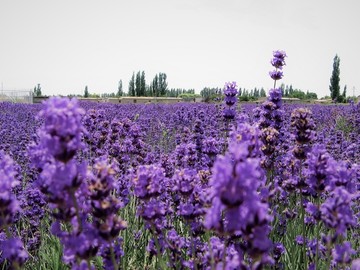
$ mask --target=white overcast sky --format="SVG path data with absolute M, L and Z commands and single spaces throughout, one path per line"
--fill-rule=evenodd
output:
M 222 87 L 226 81 L 236 81 L 240 87 L 250 88 L 257 87 L 271 88 L 272 82 L 268 74 L 272 68 L 269 62 L 273 51 L 279 49 L 287 52 L 283 83 L 293 85 L 293 87 L 316 92 L 320 97 L 329 94 L 329 83 L 334 55 L 338 54 L 341 60 L 340 67 L 341 89 L 346 83 L 349 95 L 355 87 L 355 94 L 360 96 L 360 0 L 166 0 L 96 0 L 0 0 L 0 81 L 4 90 L 17 89 L 31 89 L 40 82 L 44 94 L 82 94 L 86 85 L 91 93 L 116 92 L 119 79 L 122 79 L 125 92 L 133 71 L 144 70 L 148 84 L 157 72 L 167 73 L 169 88 L 195 88 L 197 92 L 206 87 Z

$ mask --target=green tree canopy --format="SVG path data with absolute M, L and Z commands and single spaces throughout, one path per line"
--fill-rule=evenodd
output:
M 330 92 L 330 97 L 331 95 L 332 100 L 338 101 L 340 94 L 340 59 L 337 54 L 334 58 L 333 63 L 333 69 L 332 74 L 330 80 L 330 84 L 329 88 Z

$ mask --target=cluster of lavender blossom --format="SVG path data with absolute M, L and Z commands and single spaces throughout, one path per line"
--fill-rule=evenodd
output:
M 275 82 L 267 100 L 259 106 L 252 104 L 241 104 L 241 108 L 236 108 L 238 90 L 235 82 L 224 84 L 224 107 L 217 104 L 136 105 L 131 103 L 123 105 L 80 103 L 76 99 L 52 98 L 40 105 L 0 103 L 0 264 L 3 269 L 49 268 L 51 263 L 43 253 L 57 252 L 61 261 L 53 263 L 72 269 L 272 269 L 360 269 L 359 217 L 360 163 L 359 119 L 360 108 L 354 104 L 350 106 L 304 106 L 283 104 L 281 88 L 276 88 L 276 82 L 282 78 L 286 55 L 284 51 L 275 51 L 270 63 L 274 68 L 269 75 Z M 349 129 L 341 129 L 334 124 L 347 118 Z

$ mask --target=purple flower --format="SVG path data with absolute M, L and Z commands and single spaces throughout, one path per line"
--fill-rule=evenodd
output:
M 163 193 L 165 189 L 165 179 L 164 170 L 160 167 L 154 165 L 150 165 L 146 166 L 143 165 L 138 167 L 136 174 L 133 179 L 134 189 L 134 195 L 142 199 L 146 199 L 157 196 Z
M 234 97 L 236 96 L 238 92 L 236 82 L 227 82 L 224 87 L 224 90 L 223 90 L 226 97 Z
M 233 109 L 229 108 L 225 108 L 223 111 L 223 115 L 225 119 L 230 119 L 228 120 L 234 119 L 236 115 L 236 111 Z
M 195 186 L 199 184 L 199 178 L 197 174 L 196 170 L 186 168 L 184 169 L 175 171 L 172 181 L 173 181 L 173 184 L 172 191 L 177 192 L 179 192 L 181 195 L 186 196 L 190 195 L 193 191 Z
M 299 108 L 294 110 L 291 114 L 291 126 L 294 130 L 295 140 L 296 144 L 293 151 L 294 156 L 298 159 L 302 160 L 306 159 L 307 154 L 310 148 L 310 143 L 314 140 L 316 135 L 315 130 L 316 127 L 312 116 L 312 112 L 306 108 Z
M 319 196 L 324 192 L 326 187 L 330 185 L 330 181 L 331 175 L 329 172 L 329 168 L 331 159 L 329 155 L 323 146 L 317 144 L 313 147 L 311 151 L 308 155 L 306 165 L 307 163 L 307 168 L 305 172 L 307 176 L 305 181 L 309 188 L 310 193 L 315 197 Z
M 47 153 L 59 161 L 66 162 L 73 158 L 77 150 L 81 149 L 83 145 L 81 141 L 81 135 L 84 129 L 81 123 L 81 120 L 84 110 L 80 108 L 76 99 L 72 99 L 53 97 L 44 103 L 44 108 L 39 113 L 39 117 L 44 117 L 45 119 L 43 128 L 39 131 L 40 140 L 40 144 L 43 148 L 47 149 Z
M 282 106 L 282 93 L 281 88 L 273 88 L 269 90 L 269 96 L 268 100 L 274 103 L 277 107 L 279 110 Z
M 332 251 L 333 262 L 336 264 L 347 264 L 351 262 L 351 256 L 355 254 L 355 251 L 352 249 L 351 244 L 350 242 L 345 242 L 341 244 L 337 244 L 333 250 Z
M 284 244 L 278 243 L 274 243 L 273 248 L 274 259 L 277 261 L 279 261 L 281 257 L 281 255 L 285 253 L 285 249 L 283 245 Z
M 352 208 L 352 195 L 347 191 L 341 187 L 334 190 L 331 197 L 327 198 L 320 208 L 321 218 L 325 225 L 330 228 L 336 229 L 336 233 L 341 235 L 345 234 L 346 230 L 357 224 Z
M 283 69 L 282 68 L 285 64 L 285 57 L 287 57 L 286 53 L 283 51 L 278 50 L 273 52 L 273 60 L 272 58 L 271 63 L 275 68 L 279 69 Z
M 282 79 L 283 75 L 283 72 L 279 70 L 275 70 L 270 72 L 269 73 L 270 77 L 274 80 L 278 80 Z
M 351 266 L 351 270 L 360 270 L 360 259 L 355 259 L 354 261 L 353 259 Z
M 304 239 L 302 235 L 297 235 L 295 239 L 296 244 L 300 245 L 304 245 Z
M 258 137 L 259 131 L 257 127 L 253 127 L 247 124 L 240 124 L 237 130 L 234 130 L 230 138 L 228 152 L 223 156 L 218 157 L 213 168 L 213 174 L 210 183 L 212 190 L 212 205 L 208 210 L 205 219 L 205 226 L 209 229 L 213 229 L 223 235 L 232 236 L 241 234 L 242 237 L 247 244 L 246 252 L 254 259 L 253 265 L 265 263 L 267 259 L 272 244 L 268 237 L 270 230 L 269 224 L 272 219 L 269 213 L 269 208 L 268 204 L 263 202 L 259 192 L 260 187 L 264 188 L 264 173 L 260 165 L 260 153 L 261 142 Z
M 235 110 L 232 108 L 235 104 L 237 102 L 237 98 L 236 96 L 238 92 L 236 82 L 229 82 L 225 84 L 224 89 L 223 91 L 225 96 L 224 101 L 227 107 L 227 108 L 224 109 L 223 114 L 225 118 L 229 120 L 234 119 L 234 118 L 236 114 Z
M 10 261 L 12 265 L 22 266 L 26 261 L 28 258 L 28 254 L 25 250 L 23 246 L 23 244 L 19 238 L 10 238 L 0 242 L 0 249 L 2 252 L 2 257 Z

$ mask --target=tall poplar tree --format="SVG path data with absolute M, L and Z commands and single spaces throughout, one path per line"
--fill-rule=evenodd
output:
M 137 96 L 141 96 L 141 75 L 139 70 L 136 75 L 135 84 L 135 95 Z
M 129 86 L 128 91 L 129 96 L 135 96 L 135 74 L 133 71 L 133 74 L 129 82 Z
M 118 84 L 118 90 L 116 96 L 119 97 L 123 96 L 123 91 L 122 80 L 120 80 Z
M 333 68 L 332 75 L 330 79 L 330 85 L 329 87 L 330 93 L 332 100 L 337 101 L 340 95 L 340 59 L 337 54 L 335 55 L 333 62 Z
M 84 95 L 85 98 L 88 98 L 89 96 L 88 86 L 85 86 Z
M 140 86 L 141 92 L 141 96 L 146 96 L 146 86 L 145 73 L 146 72 L 142 71 L 140 79 Z
M 166 74 L 164 73 L 159 73 L 159 78 L 158 85 L 159 91 L 160 96 L 165 96 L 167 89 L 167 85 L 168 85 L 166 80 L 167 78 Z

